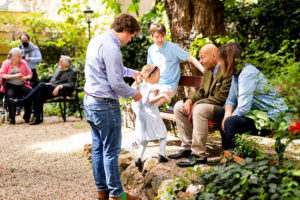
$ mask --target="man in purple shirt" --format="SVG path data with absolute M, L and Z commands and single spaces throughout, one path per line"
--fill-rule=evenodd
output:
M 128 199 L 137 200 L 141 198 L 131 196 L 124 192 L 119 174 L 118 159 L 121 149 L 121 128 L 122 124 L 121 119 L 121 113 L 118 100 L 120 96 L 127 98 L 133 97 L 134 101 L 140 100 L 142 96 L 140 92 L 127 85 L 122 78 L 128 76 L 136 78 L 141 73 L 127 68 L 123 64 L 122 54 L 119 46 L 123 46 L 130 41 L 133 36 L 141 30 L 135 18 L 127 14 L 122 14 L 113 21 L 110 30 L 92 39 L 88 46 L 85 65 L 85 75 L 86 81 L 84 89 L 85 91 L 84 105 L 86 118 L 91 127 L 92 138 L 93 142 L 92 147 L 92 163 L 94 178 L 98 190 L 97 197 L 99 200 Z

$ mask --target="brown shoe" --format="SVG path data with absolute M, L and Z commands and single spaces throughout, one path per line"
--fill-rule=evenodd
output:
M 97 200 L 108 200 L 109 198 L 109 192 L 107 191 L 98 191 L 97 194 Z
M 140 197 L 134 196 L 127 193 L 126 194 L 126 200 L 142 200 Z M 118 197 L 109 197 L 109 200 L 124 200 L 122 198 Z

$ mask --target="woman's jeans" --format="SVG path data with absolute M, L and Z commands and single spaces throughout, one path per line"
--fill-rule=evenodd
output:
M 254 120 L 251 119 L 246 117 L 240 116 L 232 116 L 227 118 L 224 124 L 225 133 L 222 129 L 221 126 L 224 117 L 225 111 L 223 107 L 222 109 L 217 112 L 217 116 L 218 128 L 220 130 L 222 138 L 222 149 L 227 150 L 235 148 L 236 146 L 234 139 L 235 135 L 238 134 L 242 134 L 247 132 L 251 132 L 251 134 L 257 135 L 258 130 L 255 127 Z
M 121 149 L 121 139 L 122 141 L 121 128 L 122 124 L 121 119 L 121 115 L 120 106 L 118 100 L 110 99 L 96 99 L 93 97 L 85 95 L 84 104 L 86 118 L 91 127 L 92 139 L 92 163 L 94 178 L 98 191 L 109 191 L 109 195 L 112 197 L 118 197 L 124 192 L 122 186 L 119 174 L 118 159 Z

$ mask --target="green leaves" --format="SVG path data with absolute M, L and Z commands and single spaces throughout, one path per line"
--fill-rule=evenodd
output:
M 235 39 L 230 38 L 227 36 L 222 36 L 216 35 L 211 38 L 211 39 L 207 37 L 208 38 L 203 38 L 203 34 L 200 34 L 196 36 L 194 40 L 191 44 L 189 54 L 190 52 L 190 55 L 198 59 L 199 59 L 199 54 L 200 50 L 204 45 L 213 43 L 216 44 L 220 44 L 220 45 L 224 44 L 228 42 L 235 42 Z
M 117 15 L 121 14 L 122 10 L 121 12 L 121 5 L 119 2 L 118 4 L 116 0 L 103 0 L 103 3 L 105 3 L 108 5 L 105 7 L 109 8 Z

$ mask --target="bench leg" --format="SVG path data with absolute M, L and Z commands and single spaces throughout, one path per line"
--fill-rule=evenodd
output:
M 171 129 L 172 129 L 175 136 L 177 137 L 176 129 L 176 125 L 174 121 L 169 120 L 171 125 Z
M 64 122 L 66 122 L 66 106 L 65 102 L 66 101 L 62 102 L 59 102 L 61 114 Z M 62 103 L 65 105 L 62 107 Z

